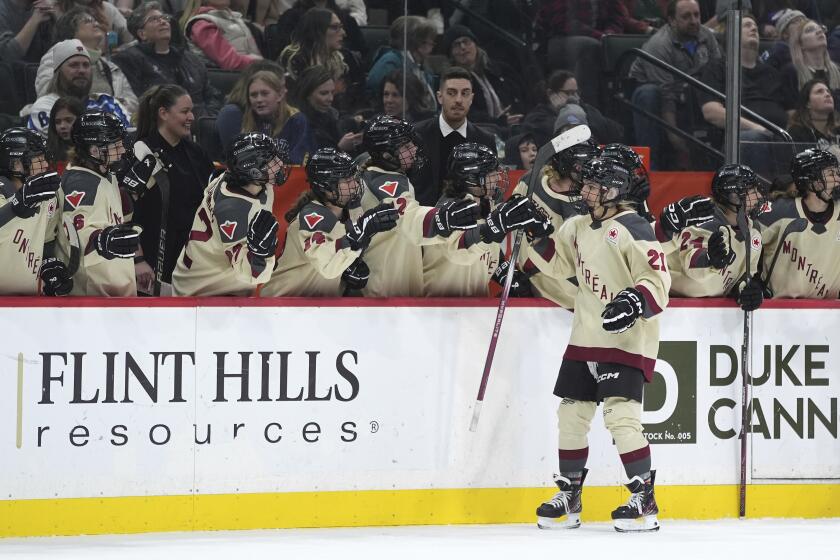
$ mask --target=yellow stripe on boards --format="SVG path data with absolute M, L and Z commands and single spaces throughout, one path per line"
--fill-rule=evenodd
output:
M 398 525 L 535 523 L 535 508 L 555 492 L 550 488 L 510 488 L 506 489 L 459 489 L 317 492 L 270 494 L 237 494 L 26 500 L 0 500 L 0 537 L 161 532 L 175 531 L 312 527 L 342 527 Z M 751 485 L 747 495 L 748 517 L 793 517 L 812 518 L 840 516 L 840 485 L 798 485 Z M 663 486 L 657 488 L 657 500 L 661 511 L 660 518 L 707 520 L 738 516 L 738 487 L 734 485 L 715 486 Z M 628 492 L 620 487 L 587 487 L 583 493 L 583 521 L 608 521 L 612 510 L 627 500 Z

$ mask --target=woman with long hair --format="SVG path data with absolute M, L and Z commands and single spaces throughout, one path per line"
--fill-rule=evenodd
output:
M 143 229 L 140 239 L 143 260 L 138 259 L 138 265 L 143 267 L 143 274 L 138 274 L 138 289 L 150 293 L 151 281 L 160 261 L 158 252 L 161 229 L 166 228 L 165 246 L 160 277 L 162 282 L 169 283 L 178 256 L 186 243 L 195 213 L 201 201 L 207 182 L 213 171 L 213 164 L 202 148 L 191 140 L 191 128 L 194 121 L 192 100 L 186 90 L 175 84 L 153 86 L 141 97 L 137 118 L 137 141 L 134 146 L 134 154 L 139 161 L 150 155 L 155 158 L 155 171 L 166 175 L 168 183 L 168 200 L 165 209 L 160 184 L 155 179 L 162 175 L 154 175 L 147 185 L 148 191 L 136 201 L 134 219 Z M 161 223 L 166 214 L 166 224 Z
M 126 19 L 117 7 L 110 2 L 102 0 L 59 0 L 56 2 L 57 16 L 59 17 L 76 7 L 83 7 L 87 8 L 91 11 L 103 30 L 107 33 L 112 32 L 116 34 L 117 41 L 117 45 L 123 45 L 131 42 L 134 38 L 128 30 Z
M 792 102 L 795 99 L 802 88 L 808 81 L 818 78 L 822 79 L 827 83 L 835 98 L 835 102 L 840 101 L 840 67 L 830 59 L 827 46 L 827 36 L 825 27 L 813 20 L 809 20 L 803 25 L 795 28 L 790 32 L 789 43 L 792 61 L 781 70 L 786 83 L 787 94 Z
M 412 123 L 418 122 L 435 115 L 434 113 L 421 111 L 420 103 L 425 91 L 424 85 L 412 74 L 403 75 L 402 70 L 395 70 L 383 79 L 379 99 L 380 113 L 396 117 Z
M 306 116 L 297 109 L 289 105 L 286 100 L 286 88 L 284 78 L 270 71 L 258 71 L 248 81 L 248 94 L 246 108 L 243 115 L 241 132 L 260 132 L 277 139 L 283 139 L 290 145 L 290 164 L 302 164 L 307 154 L 315 151 L 314 142 Z
M 240 70 L 263 57 L 250 29 L 241 13 L 230 10 L 230 0 L 187 0 L 180 23 L 185 35 L 189 40 L 189 45 L 192 52 L 204 60 L 226 70 Z
M 308 120 L 317 147 L 337 147 L 340 151 L 355 152 L 362 142 L 362 132 L 348 132 L 341 134 L 339 127 L 339 113 L 333 106 L 335 91 L 335 84 L 332 74 L 329 69 L 321 66 L 315 66 L 304 71 L 297 85 L 296 97 L 299 101 L 299 107 Z
M 86 109 L 76 97 L 62 97 L 55 102 L 50 114 L 47 141 L 47 149 L 55 161 L 62 164 L 68 160 L 68 152 L 73 146 L 71 135 L 72 126 L 75 121 Z
M 836 112 L 834 98 L 827 82 L 822 79 L 814 79 L 807 82 L 800 91 L 796 104 L 794 113 L 790 116 L 788 130 L 795 143 L 812 143 L 818 148 L 840 154 L 840 117 Z
M 304 14 L 314 7 L 330 10 L 337 15 L 343 26 L 346 34 L 344 44 L 347 49 L 357 52 L 364 56 L 368 50 L 359 25 L 368 25 L 358 23 L 352 14 L 353 8 L 349 6 L 346 9 L 338 6 L 335 0 L 296 0 L 292 6 L 281 14 L 277 22 L 276 32 L 271 47 L 273 51 L 267 55 L 277 57 L 282 50 L 292 42 L 295 31 L 298 27 Z M 342 2 L 343 6 L 347 2 Z

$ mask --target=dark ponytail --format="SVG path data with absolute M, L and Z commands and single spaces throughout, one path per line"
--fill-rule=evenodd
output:
M 311 202 L 318 200 L 312 190 L 307 190 L 301 194 L 293 206 L 283 215 L 286 220 L 290 225 L 295 220 L 302 209 Z
M 175 84 L 166 84 L 151 87 L 141 96 L 136 119 L 137 123 L 137 140 L 145 139 L 157 130 L 158 124 L 157 120 L 158 112 L 161 107 L 167 110 L 174 106 L 181 97 L 189 94 L 186 90 L 180 86 Z

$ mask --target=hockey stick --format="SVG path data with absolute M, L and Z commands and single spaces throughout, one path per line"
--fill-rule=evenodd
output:
M 585 141 L 591 137 L 591 132 L 588 126 L 581 125 L 562 133 L 540 148 L 535 159 L 529 179 L 526 197 L 530 199 L 541 176 L 543 167 L 547 164 L 552 156 L 570 147 Z M 514 266 L 509 265 L 486 358 L 469 431 L 475 432 L 477 427 L 493 361 L 501 327 L 508 300 L 512 282 Z M 509 262 L 516 263 L 522 240 L 523 229 L 516 232 Z
M 168 222 L 168 218 L 170 195 L 170 185 L 168 175 L 165 169 L 155 174 L 155 180 L 159 189 L 161 201 L 160 226 L 160 230 L 155 271 L 155 282 L 153 290 L 153 295 L 157 297 L 161 296 L 161 289 L 163 282 L 164 268 L 166 252 L 166 245 Z
M 367 164 L 371 157 L 368 152 L 363 152 L 354 158 L 353 159 L 353 164 L 357 166 L 360 171 L 358 180 L 362 182 L 361 173 L 361 169 Z M 360 296 L 361 292 L 352 289 L 345 285 L 342 293 L 342 297 L 351 297 Z M 362 259 L 363 258 L 366 247 L 360 251 L 358 259 Z M 364 185 L 361 186 L 364 190 Z
M 741 349 L 741 368 L 742 374 L 741 417 L 740 466 L 739 497 L 739 518 L 745 518 L 746 506 L 747 462 L 747 434 L 749 422 L 749 389 L 750 385 L 749 378 L 749 359 L 752 313 L 744 310 L 743 337 Z M 748 282 L 751 275 L 750 269 L 751 257 L 751 233 L 746 213 L 746 194 L 737 213 L 737 223 L 743 237 L 745 246 L 745 277 Z
M 63 215 L 63 216 L 63 224 L 67 237 L 69 245 L 69 252 L 67 265 L 69 277 L 72 277 L 77 271 L 80 265 L 81 255 L 80 239 L 77 231 L 68 214 Z

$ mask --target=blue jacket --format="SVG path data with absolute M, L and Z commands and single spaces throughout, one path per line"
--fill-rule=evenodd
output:
M 290 164 L 301 165 L 307 155 L 315 152 L 317 148 L 307 117 L 300 112 L 290 117 L 277 137 L 286 140 L 290 146 Z M 226 104 L 217 115 L 216 126 L 225 154 L 236 136 L 241 132 L 243 112 L 236 104 Z
M 381 47 L 375 56 L 375 60 L 371 68 L 368 73 L 366 81 L 366 88 L 368 95 L 372 95 L 376 99 L 380 94 L 380 89 L 384 78 L 394 70 L 401 70 L 403 66 L 403 51 L 388 47 Z M 430 87 L 434 90 L 435 85 L 433 76 L 424 70 L 411 60 L 408 60 L 407 65 L 408 72 L 415 73 L 419 72 L 422 73 Z

